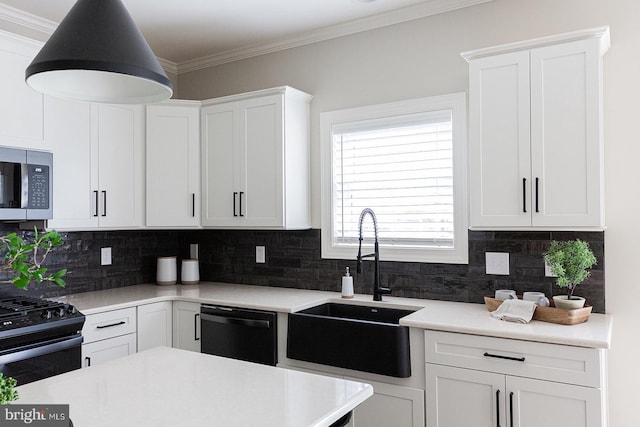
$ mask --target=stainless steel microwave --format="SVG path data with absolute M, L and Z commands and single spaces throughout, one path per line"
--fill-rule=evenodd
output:
M 53 156 L 51 152 L 34 151 L 4 147 L 0 147 L 0 220 L 38 220 L 51 219 L 53 214 L 52 203 L 52 182 Z

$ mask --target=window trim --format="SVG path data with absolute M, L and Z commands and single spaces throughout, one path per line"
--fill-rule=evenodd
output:
M 451 94 L 369 106 L 320 113 L 321 171 L 321 257 L 331 259 L 355 259 L 358 250 L 344 245 L 334 245 L 332 237 L 334 232 L 332 221 L 334 208 L 332 196 L 335 185 L 333 173 L 332 141 L 333 127 L 344 123 L 438 110 L 448 109 L 452 110 L 453 132 L 453 168 L 454 178 L 453 182 L 454 202 L 454 248 L 381 247 L 380 260 L 388 261 L 464 264 L 468 264 L 468 171 L 467 146 L 466 93 Z M 372 251 L 372 246 L 364 244 L 373 240 L 365 235 L 363 246 Z

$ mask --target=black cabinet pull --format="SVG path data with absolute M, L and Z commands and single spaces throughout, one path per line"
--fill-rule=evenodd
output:
M 238 194 L 237 192 L 233 192 L 233 216 L 236 217 L 238 216 L 236 210 L 236 199 Z
M 239 195 L 239 216 L 242 217 L 244 216 L 242 212 L 242 200 L 244 192 L 240 192 Z
M 540 178 L 536 177 L 535 182 L 535 210 L 537 214 L 539 211 L 539 179 Z
M 95 198 L 95 212 L 93 216 L 96 217 L 100 216 L 99 215 L 99 193 L 96 189 L 95 191 L 93 191 Z
M 100 325 L 96 326 L 97 329 L 101 329 L 118 326 L 126 324 L 126 322 L 125 321 L 121 321 L 113 324 L 104 325 Z
M 107 203 L 107 193 L 106 191 L 102 191 L 103 197 L 103 212 L 102 217 L 106 217 L 107 215 L 107 211 L 106 207 Z
M 519 357 L 521 358 L 515 357 L 507 356 L 491 354 L 492 353 L 485 352 L 484 355 L 486 357 L 496 358 L 508 360 L 523 362 L 525 361 L 525 357 Z
M 513 410 L 513 399 L 514 393 L 512 392 L 510 392 L 510 398 L 509 396 L 510 402 L 510 427 L 512 427 L 514 426 L 513 415 L 514 411 Z
M 525 213 L 527 212 L 526 207 L 526 178 L 523 178 L 522 182 L 523 200 L 523 212 Z
M 194 340 L 196 341 L 200 340 L 200 336 L 199 338 L 197 332 L 197 327 L 200 314 L 201 313 L 195 313 L 194 316 Z
M 195 193 L 192 193 L 192 217 L 195 217 Z
M 91 358 L 87 356 L 86 358 L 85 356 L 86 366 L 86 367 L 90 367 L 91 365 Z
M 496 390 L 496 421 L 497 419 L 496 425 L 497 427 L 501 427 L 500 420 L 500 389 Z

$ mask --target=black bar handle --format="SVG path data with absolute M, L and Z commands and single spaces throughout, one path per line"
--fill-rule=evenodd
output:
M 537 214 L 539 211 L 539 177 L 536 177 L 535 182 L 535 210 Z
M 85 367 L 90 367 L 91 365 L 91 358 L 87 356 L 88 357 L 85 357 L 86 364 Z
M 105 325 L 100 325 L 96 326 L 97 329 L 101 329 L 113 327 L 123 325 L 127 323 L 125 321 L 121 321 L 116 323 Z
M 239 195 L 239 216 L 242 217 L 244 216 L 242 212 L 242 200 L 244 192 L 240 192 Z
M 107 193 L 106 191 L 102 191 L 103 197 L 103 212 L 102 217 L 106 217 L 107 215 L 107 211 L 106 207 L 107 203 Z
M 192 217 L 195 217 L 195 193 L 192 193 Z
M 523 362 L 525 361 L 525 357 L 519 357 L 521 358 L 515 357 L 507 356 L 491 354 L 492 353 L 485 352 L 484 355 L 486 357 L 496 358 L 510 360 L 516 361 Z
M 208 314 L 201 313 L 201 319 L 204 321 L 208 321 L 218 323 L 227 324 L 231 324 L 250 327 L 263 328 L 268 328 L 271 326 L 271 322 L 267 320 L 260 320 L 240 318 L 233 317 L 219 316 Z
M 57 338 L 34 344 L 28 344 L 18 348 L 11 352 L 0 356 L 0 365 L 4 365 L 15 362 L 22 361 L 33 358 L 59 352 L 73 348 L 80 348 L 83 341 L 83 336 L 79 335 L 71 337 Z
M 525 213 L 527 212 L 526 207 L 526 178 L 523 178 L 522 182 L 523 198 L 523 212 Z
M 496 390 L 496 425 L 497 427 L 501 427 L 500 420 L 500 389 Z
M 200 313 L 195 313 L 194 316 L 194 340 L 196 341 L 200 340 L 200 338 L 197 333 L 197 325 L 198 327 Z
M 99 213 L 99 192 L 96 190 L 93 191 L 95 198 L 95 212 L 93 216 L 96 217 L 98 217 Z
M 236 217 L 238 216 L 236 210 L 236 198 L 238 194 L 237 192 L 233 192 L 233 216 Z
M 509 396 L 510 402 L 510 427 L 513 427 L 514 425 L 513 416 L 514 412 L 513 407 L 513 399 L 514 393 L 512 392 L 510 392 L 510 398 Z

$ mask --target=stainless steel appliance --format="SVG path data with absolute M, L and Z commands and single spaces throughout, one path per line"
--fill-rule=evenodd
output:
M 69 304 L 28 297 L 16 296 L 0 298 L 0 372 L 17 380 L 18 385 L 24 384 L 76 369 L 81 368 L 81 350 L 82 338 L 81 331 L 86 317 Z
M 52 153 L 19 149 L 4 147 L 0 147 L 0 220 L 36 220 L 51 219 L 53 214 L 52 203 L 52 181 L 53 157 Z
M 202 305 L 200 314 L 201 324 L 201 352 L 209 354 L 275 366 L 277 362 L 277 329 L 276 325 L 277 313 L 273 312 L 212 305 Z

